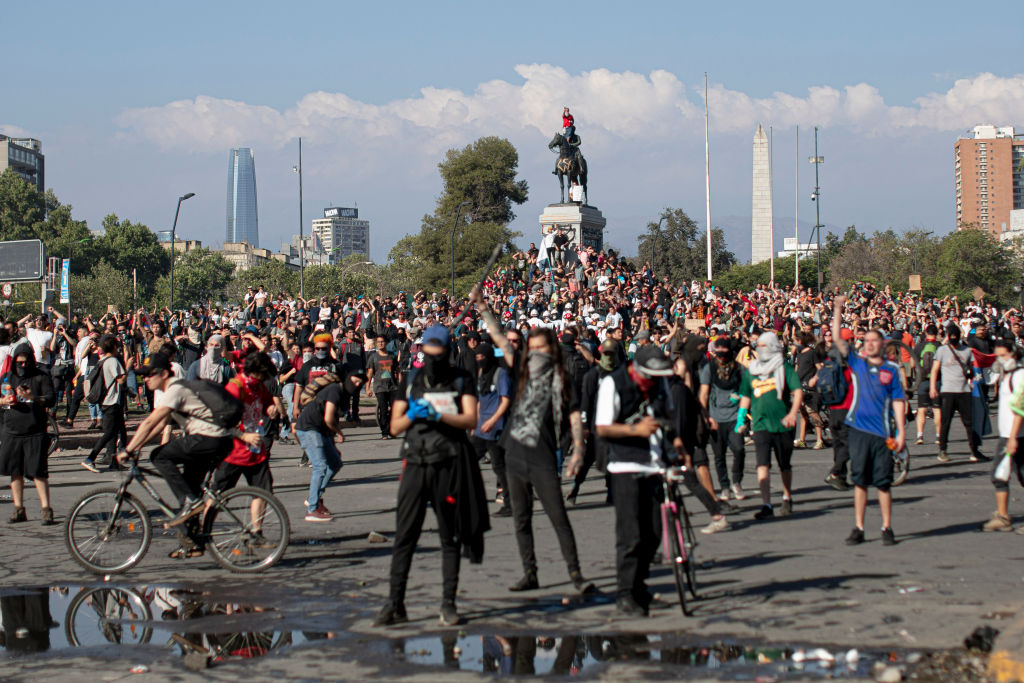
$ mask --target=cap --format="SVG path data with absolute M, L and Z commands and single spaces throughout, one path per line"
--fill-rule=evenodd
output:
M 636 334 L 633 341 L 639 341 L 650 340 L 650 332 L 647 330 L 642 330 Z
M 156 374 L 164 370 L 171 372 L 171 359 L 167 354 L 161 353 L 154 353 L 149 356 L 141 366 L 135 369 L 135 373 L 144 377 Z
M 649 377 L 654 377 L 671 376 L 673 373 L 672 362 L 661 350 L 654 346 L 646 346 L 638 350 L 635 357 L 634 362 L 638 371 L 643 375 Z
M 422 337 L 422 343 L 425 345 L 436 345 L 445 347 L 449 347 L 450 341 L 450 337 L 447 328 L 441 325 L 433 325 L 425 330 Z

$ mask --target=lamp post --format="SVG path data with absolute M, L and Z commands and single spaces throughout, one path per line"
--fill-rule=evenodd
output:
M 811 198 L 815 203 L 816 213 L 816 224 L 813 229 L 816 234 L 817 246 L 816 256 L 817 274 L 817 293 L 820 297 L 822 286 L 822 277 L 820 263 L 820 230 L 822 226 L 820 222 L 820 199 L 819 168 L 820 164 L 824 163 L 824 157 L 818 155 L 818 151 L 817 136 L 818 128 L 816 125 L 814 129 L 815 145 L 815 155 L 807 160 L 815 165 L 815 187 L 813 192 Z M 798 259 L 799 257 L 799 244 L 798 247 Z
M 341 280 L 340 284 L 343 291 L 344 289 L 344 276 L 345 272 L 349 269 L 358 266 L 367 265 L 371 265 L 374 263 L 371 261 L 366 261 L 362 262 L 350 263 L 348 267 L 341 267 Z
M 300 271 L 300 297 L 304 299 L 304 252 L 303 229 L 303 198 L 302 175 L 302 159 L 301 136 L 298 139 L 298 165 L 292 167 L 292 170 L 298 174 L 299 186 L 299 249 Z
M 169 307 L 173 314 L 174 309 L 173 305 L 174 287 L 174 266 L 176 258 L 175 244 L 176 236 L 176 225 L 180 210 L 180 206 L 182 202 L 195 196 L 195 193 L 190 192 L 178 198 L 176 211 L 172 227 L 171 254 L 172 260 L 170 274 L 170 305 Z
M 83 239 L 71 242 L 68 247 L 69 250 L 68 255 L 68 279 L 70 282 L 70 267 L 72 258 L 73 246 L 77 244 L 83 244 L 91 241 L 91 236 Z M 67 320 L 70 324 L 71 316 L 70 289 L 70 285 L 68 282 L 68 300 L 67 309 L 68 313 Z
M 455 279 L 454 256 L 454 237 L 459 218 L 463 207 L 472 203 L 466 200 L 458 205 L 457 211 L 451 232 L 451 248 L 450 252 L 451 272 L 451 284 L 450 297 L 454 297 L 455 293 Z

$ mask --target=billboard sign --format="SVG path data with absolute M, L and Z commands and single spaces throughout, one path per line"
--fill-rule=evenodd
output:
M 21 240 L 17 241 L 6 241 L 0 242 L 0 281 L 20 282 L 41 281 L 45 275 L 45 267 L 44 248 L 41 240 Z

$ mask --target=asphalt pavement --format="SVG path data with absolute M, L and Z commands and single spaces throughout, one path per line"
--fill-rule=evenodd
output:
M 501 634 L 553 635 L 610 634 L 651 644 L 671 637 L 698 646 L 719 641 L 801 647 L 911 652 L 956 648 L 977 625 L 1003 626 L 1016 620 L 1024 577 L 1017 562 L 1024 558 L 1024 537 L 1011 533 L 981 533 L 980 526 L 994 509 L 989 463 L 970 464 L 961 426 L 954 425 L 949 464 L 936 461 L 936 445 L 913 446 L 908 483 L 894 490 L 895 547 L 882 546 L 873 491 L 868 512 L 867 543 L 853 548 L 843 543 L 853 525 L 852 493 L 838 493 L 821 482 L 832 460 L 831 450 L 797 450 L 794 456 L 795 491 L 793 515 L 759 523 L 752 518 L 759 507 L 751 447 L 744 484 L 749 496 L 731 517 L 732 531 L 699 537 L 700 593 L 692 618 L 681 615 L 669 569 L 657 566 L 650 585 L 666 605 L 647 618 L 622 618 L 614 609 L 614 517 L 599 473 L 592 472 L 570 514 L 586 578 L 596 582 L 597 595 L 575 596 L 550 524 L 538 505 L 533 517 L 542 588 L 528 593 L 511 593 L 506 589 L 522 575 L 510 518 L 493 518 L 482 565 L 463 562 L 458 603 L 465 620 L 460 637 L 478 644 Z M 194 622 L 158 625 L 149 646 L 79 649 L 70 646 L 67 609 L 74 596 L 90 587 L 124 587 L 145 596 L 186 589 L 196 602 L 249 606 L 242 629 L 290 634 L 265 658 L 224 662 L 202 675 L 283 680 L 309 678 L 434 680 L 454 649 L 439 637 L 440 555 L 430 512 L 412 570 L 407 599 L 410 622 L 401 628 L 374 629 L 370 621 L 386 597 L 396 492 L 401 466 L 398 440 L 383 440 L 364 405 L 364 427 L 346 429 L 342 470 L 324 498 L 336 518 L 327 524 L 302 521 L 310 470 L 299 467 L 298 446 L 276 444 L 272 457 L 275 491 L 291 514 L 292 542 L 282 563 L 258 577 L 238 577 L 218 567 L 210 557 L 171 561 L 166 555 L 175 547 L 170 533 L 158 532 L 148 555 L 138 567 L 105 583 L 73 563 L 63 545 L 62 526 L 41 527 L 35 491 L 27 491 L 28 524 L 6 525 L 10 502 L 0 504 L 0 595 L 18 595 L 33 587 L 46 587 L 53 624 L 45 654 L 15 656 L 15 648 L 0 649 L 0 676 L 11 681 L 63 669 L 67 678 L 118 680 L 140 661 L 157 678 L 186 676 L 180 655 L 188 647 L 174 644 L 169 632 L 202 632 L 223 609 Z M 117 482 L 117 473 L 92 474 L 79 466 L 84 450 L 62 452 L 50 460 L 53 505 L 60 523 L 72 502 L 92 487 Z M 622 665 L 601 664 L 588 670 L 596 678 L 647 678 L 662 670 L 645 660 Z M 1024 520 L 1019 486 L 1011 483 L 1011 511 Z M 686 502 L 700 527 L 710 518 L 690 496 Z M 487 657 L 476 650 L 470 667 L 467 643 L 463 668 L 480 670 Z M 493 496 L 494 477 L 485 465 L 484 481 Z M 773 474 L 775 503 L 781 502 L 777 470 Z M 987 439 L 984 451 L 993 455 L 996 439 Z M 384 535 L 385 543 L 369 541 L 371 531 Z M 487 674 L 463 673 L 470 679 Z

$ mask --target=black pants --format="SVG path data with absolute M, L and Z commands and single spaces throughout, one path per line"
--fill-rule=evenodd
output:
M 610 476 L 616 519 L 616 545 L 617 597 L 631 599 L 643 606 L 649 605 L 650 599 L 646 585 L 651 563 L 658 549 L 661 534 L 660 505 L 663 494 L 660 479 L 656 477 L 646 477 L 629 474 L 614 474 Z
M 207 473 L 215 467 L 230 453 L 233 440 L 231 436 L 221 437 L 194 435 L 185 435 L 155 449 L 150 457 L 154 466 L 161 474 L 180 504 L 187 498 L 198 499 L 201 494 L 201 486 Z
M 980 454 L 980 439 L 973 430 L 973 407 L 972 396 L 968 391 L 961 393 L 942 393 L 940 397 L 941 419 L 942 417 L 939 450 L 943 451 L 947 450 L 948 438 L 952 422 L 954 410 L 958 411 L 968 437 L 971 454 L 976 456 Z
M 845 481 L 849 459 L 848 427 L 845 422 L 848 411 L 844 409 L 831 409 L 829 413 L 829 426 L 831 431 L 834 454 L 834 463 L 829 473 Z
M 359 392 L 350 397 L 346 392 L 342 406 L 342 407 L 352 421 L 359 422 Z
M 68 400 L 70 403 L 70 381 L 72 377 L 69 368 L 61 367 L 54 367 L 51 372 L 51 376 L 56 402 L 52 413 L 56 416 L 56 405 L 63 400 Z
M 710 438 L 714 456 L 714 463 L 721 490 L 729 488 L 731 484 L 741 484 L 744 470 L 745 458 L 744 436 L 735 432 L 735 421 L 730 422 L 718 422 L 718 429 L 711 432 Z M 733 452 L 733 458 L 732 475 L 730 479 L 726 456 L 727 448 Z
M 555 531 L 569 574 L 580 570 L 576 543 L 561 494 L 559 475 L 554 458 L 551 453 L 542 448 L 528 449 L 509 438 L 510 447 L 507 453 L 508 498 L 511 504 L 516 538 L 524 573 L 536 573 L 537 569 L 532 526 L 533 504 L 533 495 L 535 491 Z
M 113 455 L 119 437 L 123 444 L 127 445 L 128 441 L 124 414 L 121 403 L 102 407 L 102 435 L 94 445 L 87 459 L 92 463 L 106 445 L 108 455 Z
M 450 493 L 452 473 L 455 465 L 451 459 L 437 464 L 419 464 L 406 461 L 402 473 L 398 494 L 396 518 L 396 530 L 393 549 L 390 576 L 390 601 L 396 605 L 404 604 L 407 582 L 413 557 L 422 529 L 428 502 L 434 510 L 437 522 L 442 555 L 442 602 L 454 604 L 458 583 L 460 563 L 460 547 L 455 538 L 456 514 L 455 505 L 445 501 Z
M 477 457 L 480 461 L 486 453 L 491 458 L 491 466 L 497 480 L 497 487 L 505 493 L 507 501 L 508 487 L 507 469 L 504 449 L 498 440 L 486 440 L 475 436 L 470 439 Z
M 377 421 L 382 436 L 386 436 L 390 434 L 390 424 L 392 409 L 392 403 L 395 392 L 391 391 L 375 392 L 377 404 L 377 409 L 376 413 Z
M 80 380 L 75 387 L 71 394 L 68 404 L 66 418 L 69 421 L 75 421 L 80 406 L 84 399 L 83 382 Z

